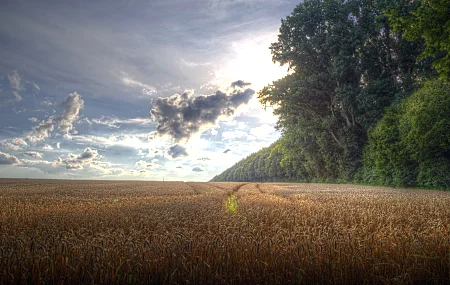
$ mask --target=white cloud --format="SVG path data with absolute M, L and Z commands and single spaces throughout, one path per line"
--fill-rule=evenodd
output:
M 254 136 L 258 138 L 261 138 L 269 136 L 269 135 L 275 131 L 274 127 L 266 124 L 259 126 L 251 129 L 249 133 Z
M 24 139 L 20 138 L 16 138 L 12 140 L 12 142 L 19 145 L 23 145 L 26 146 L 27 144 Z
M 36 117 L 32 117 L 28 119 L 30 121 L 34 123 L 40 122 L 38 121 L 40 120 L 36 118 Z
M 233 131 L 226 131 L 221 134 L 224 141 L 245 140 L 247 140 L 249 135 L 245 132 L 240 130 L 235 130 Z
M 206 66 L 214 64 L 213 62 L 203 62 L 205 63 L 200 62 L 196 62 L 188 61 L 183 58 L 180 58 L 180 62 L 184 65 L 188 67 L 194 68 L 195 67 L 202 66 Z
M 51 106 L 54 104 L 52 102 L 48 100 L 45 100 L 41 102 L 40 105 L 45 106 Z
M 136 118 L 124 119 L 108 117 L 103 117 L 99 118 L 94 118 L 90 119 L 86 118 L 83 119 L 85 123 L 91 124 L 93 123 L 107 126 L 111 128 L 118 128 L 123 124 L 128 124 L 145 125 L 152 124 L 153 120 L 149 118 Z
M 19 74 L 15 69 L 13 72 L 8 75 L 9 85 L 10 83 L 11 88 L 18 91 L 23 89 L 21 82 L 21 78 Z
M 78 133 L 73 128 L 73 124 L 78 120 L 78 116 L 80 111 L 84 106 L 84 101 L 82 100 L 80 95 L 75 92 L 67 95 L 66 99 L 61 104 L 64 108 L 63 112 L 60 116 L 55 118 L 53 117 L 48 118 L 47 121 L 43 121 L 37 126 L 33 127 L 33 130 L 28 134 L 26 138 L 31 142 L 38 142 L 48 138 L 55 128 L 56 125 L 60 131 L 66 132 L 65 136 L 71 137 L 68 133 L 71 129 L 73 134 Z M 38 120 L 34 117 L 29 119 L 30 121 L 34 121 Z
M 53 120 L 51 118 L 46 121 L 42 121 L 38 126 L 33 127 L 33 129 L 29 135 L 27 135 L 27 139 L 31 142 L 38 142 L 43 140 L 49 137 L 54 128 Z
M 22 96 L 16 91 L 13 91 L 13 94 L 15 98 L 14 101 L 19 102 L 23 100 Z
M 53 147 L 47 144 L 43 146 L 42 149 L 43 150 L 48 150 L 46 151 L 53 150 Z
M 73 129 L 73 124 L 78 118 L 79 112 L 84 106 L 84 101 L 82 100 L 80 95 L 75 92 L 67 95 L 65 101 L 60 105 L 64 107 L 63 114 L 55 120 L 58 124 L 58 128 L 64 132 L 68 133 L 67 132 Z
M 39 86 L 39 84 L 38 86 L 35 82 L 31 82 L 31 84 L 33 88 L 36 92 L 40 92 L 41 90 Z
M 4 142 L 0 142 L 0 147 L 1 147 L 12 150 L 17 151 L 21 150 L 21 147 L 17 145 L 7 142 L 6 143 Z
M 123 73 L 124 75 L 122 78 L 122 80 L 123 84 L 129 87 L 135 88 L 136 89 L 140 89 L 141 93 L 144 95 L 151 95 L 157 92 L 156 88 L 150 85 L 148 85 L 132 78 L 130 77 L 125 73 Z

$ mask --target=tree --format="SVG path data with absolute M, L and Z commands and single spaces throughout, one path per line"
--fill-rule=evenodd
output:
M 399 187 L 404 186 L 415 186 L 444 189 L 450 189 L 450 135 L 448 131 L 450 127 L 450 85 L 438 80 L 428 82 L 422 88 L 396 106 L 391 107 L 383 118 L 369 134 L 369 141 L 364 154 L 363 179 L 367 182 Z
M 386 14 L 389 15 L 389 18 L 395 31 L 403 31 L 405 37 L 410 40 L 423 39 L 425 42 L 425 48 L 418 59 L 422 60 L 428 57 L 434 57 L 433 67 L 440 73 L 441 78 L 445 80 L 450 80 L 450 2 L 447 0 L 415 0 L 413 1 L 397 1 L 402 5 L 389 10 Z

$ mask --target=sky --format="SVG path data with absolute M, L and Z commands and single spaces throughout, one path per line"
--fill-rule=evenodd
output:
M 0 3 L 0 178 L 114 179 L 208 181 L 240 160 L 277 140 L 281 135 L 275 128 L 277 118 L 257 101 L 257 92 L 265 86 L 286 75 L 287 69 L 272 62 L 269 45 L 276 41 L 281 20 L 291 13 L 298 1 L 280 0 L 188 0 L 36 1 L 7 0 Z

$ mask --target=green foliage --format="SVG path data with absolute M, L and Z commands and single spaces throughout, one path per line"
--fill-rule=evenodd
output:
M 265 148 L 258 152 L 251 155 L 235 164 L 235 165 L 225 171 L 219 175 L 215 176 L 211 181 L 283 181 L 288 180 L 289 175 L 288 172 L 289 167 L 282 166 L 281 161 L 283 157 L 282 149 L 279 140 L 269 147 Z
M 278 127 L 283 133 L 282 138 L 271 146 L 249 156 L 212 180 L 217 181 L 263 181 L 360 182 L 398 186 L 415 186 L 439 188 L 448 188 L 448 135 L 442 131 L 448 125 L 447 118 L 450 114 L 439 102 L 446 90 L 443 82 L 433 81 L 437 75 L 432 66 L 445 76 L 450 63 L 445 63 L 449 47 L 449 2 L 438 0 L 417 1 L 393 0 L 306 0 L 295 8 L 291 15 L 282 20 L 278 41 L 270 46 L 274 62 L 287 66 L 290 71 L 288 75 L 266 86 L 258 93 L 260 102 L 273 107 L 278 118 Z M 428 16 L 435 11 L 438 22 Z M 432 81 L 422 90 L 424 81 Z
M 369 134 L 369 141 L 364 154 L 364 167 L 362 171 L 362 179 L 366 182 L 394 186 L 413 186 L 446 189 L 450 189 L 450 132 L 450 86 L 442 81 L 435 80 L 428 83 L 410 97 L 399 104 L 388 109 L 384 117 Z
M 397 7 L 386 12 L 395 31 L 403 31 L 406 38 L 411 40 L 420 39 L 425 39 L 425 48 L 419 59 L 424 59 L 428 57 L 434 57 L 433 67 L 439 72 L 442 79 L 446 80 L 450 80 L 450 1 L 446 0 L 417 0 L 413 1 L 396 1 L 401 3 L 404 7 Z
M 225 201 L 225 205 L 226 211 L 231 213 L 233 214 L 237 214 L 238 210 L 238 203 L 236 195 L 230 195 Z

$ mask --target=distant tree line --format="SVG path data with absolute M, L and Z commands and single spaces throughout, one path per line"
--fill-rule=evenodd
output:
M 279 118 L 277 127 L 282 131 L 282 138 L 271 146 L 249 156 L 221 174 L 214 177 L 212 181 L 296 181 L 319 182 L 351 182 L 403 187 L 408 186 L 450 189 L 450 0 L 306 0 L 295 8 L 291 15 L 282 20 L 278 41 L 270 46 L 274 61 L 289 68 L 289 75 L 268 85 L 259 92 L 259 99 L 262 104 L 274 107 L 274 112 Z

